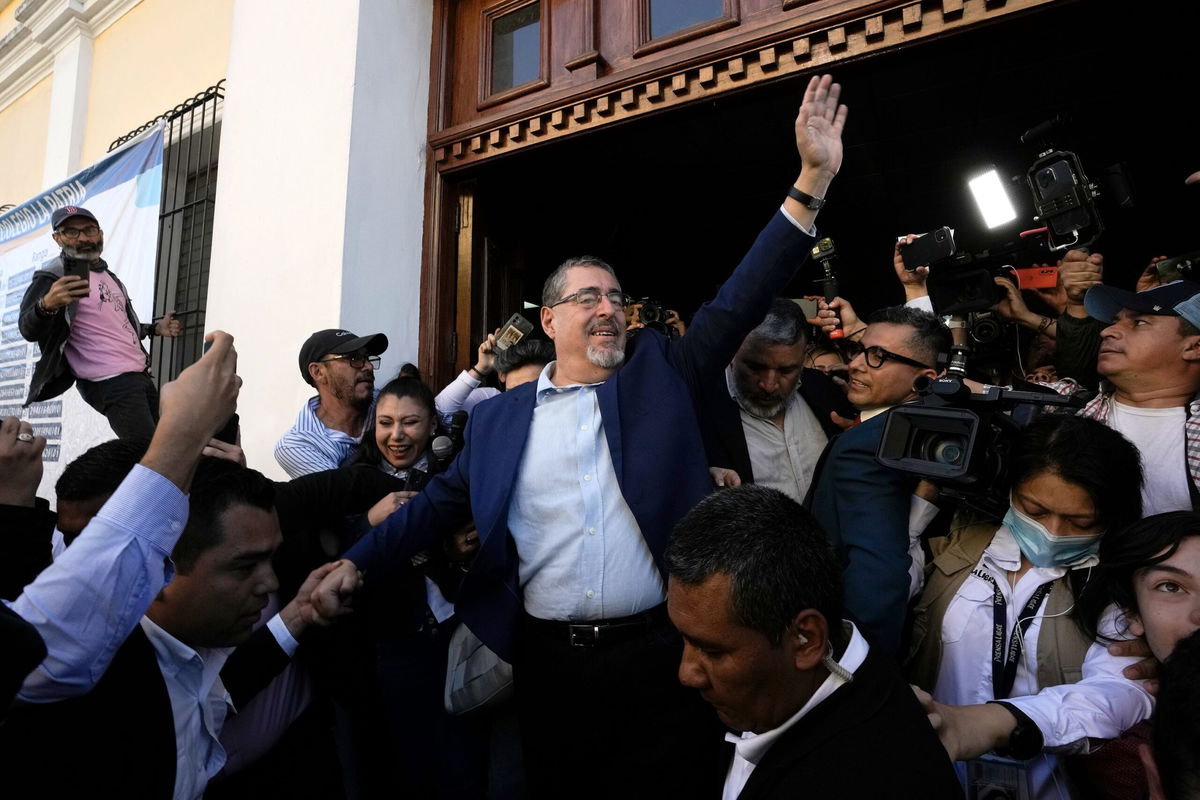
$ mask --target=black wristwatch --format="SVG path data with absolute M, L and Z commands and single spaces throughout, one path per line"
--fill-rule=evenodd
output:
M 1031 718 L 1012 704 L 1001 701 L 988 701 L 1002 706 L 1012 714 L 1017 720 L 1017 725 L 1010 734 L 1007 746 L 996 749 L 996 754 L 1016 760 L 1027 760 L 1033 758 L 1041 752 L 1044 746 L 1044 739 L 1043 734 Z
M 788 196 L 795 200 L 808 209 L 816 211 L 823 207 L 826 199 L 815 197 L 794 187 L 789 188 L 787 192 Z

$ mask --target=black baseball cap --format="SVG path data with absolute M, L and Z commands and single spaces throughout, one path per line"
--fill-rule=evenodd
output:
M 328 355 L 339 355 L 363 351 L 370 355 L 377 355 L 387 350 L 388 340 L 385 334 L 381 333 L 360 337 L 349 331 L 342 329 L 326 329 L 314 333 L 308 338 L 300 350 L 299 359 L 299 368 L 303 378 L 309 385 L 315 385 L 307 368 L 309 364 L 316 362 Z
M 1200 293 L 1200 284 L 1185 280 L 1180 280 L 1139 292 L 1134 292 L 1105 285 L 1097 285 L 1090 288 L 1084 296 L 1085 309 L 1090 316 L 1102 322 L 1111 324 L 1123 308 L 1137 313 L 1170 316 L 1179 316 L 1176 307 Z
M 77 216 L 87 218 L 99 225 L 99 222 L 93 214 L 85 208 L 76 206 L 65 206 L 53 211 L 51 218 L 51 226 L 53 230 L 57 230 L 62 223 L 69 218 Z

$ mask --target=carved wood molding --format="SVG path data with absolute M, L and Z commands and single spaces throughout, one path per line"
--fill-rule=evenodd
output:
M 450 172 L 491 158 L 603 126 L 792 75 L 829 67 L 837 62 L 945 34 L 1017 12 L 1056 2 L 1049 0 L 914 0 L 831 25 L 784 32 L 775 38 L 698 65 L 624 85 L 608 85 L 547 108 L 536 109 L 519 115 L 488 120 L 429 137 L 432 159 L 439 172 Z

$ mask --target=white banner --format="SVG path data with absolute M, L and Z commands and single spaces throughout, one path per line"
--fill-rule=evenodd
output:
M 54 501 L 53 487 L 64 467 L 89 447 L 115 437 L 105 418 L 87 405 L 74 387 L 63 395 L 22 408 L 40 352 L 38 344 L 24 340 L 18 329 L 20 303 L 37 269 L 60 254 L 51 237 L 50 222 L 52 211 L 66 205 L 84 206 L 95 215 L 104 231 L 104 259 L 125 285 L 138 316 L 145 323 L 152 319 L 156 254 L 162 181 L 163 131 L 159 126 L 56 186 L 0 216 L 0 285 L 4 292 L 2 324 L 0 328 L 0 417 L 18 416 L 31 422 L 36 432 L 48 439 L 43 458 L 45 471 L 38 495 Z

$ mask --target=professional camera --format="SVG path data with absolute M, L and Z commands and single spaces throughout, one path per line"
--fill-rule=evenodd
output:
M 648 298 L 642 298 L 629 306 L 626 310 L 627 322 L 627 330 L 635 330 L 643 328 L 647 328 L 655 330 L 671 339 L 678 338 L 684 334 L 686 327 L 675 310 L 666 308 L 661 302 Z
M 1061 396 L 1050 391 L 1020 391 L 987 385 L 982 393 L 974 393 L 958 376 L 933 379 L 922 376 L 913 385 L 922 398 L 915 403 L 896 406 L 888 411 L 876 457 L 882 465 L 930 479 L 939 485 L 944 497 L 961 501 L 986 513 L 1002 515 L 1009 500 L 1004 493 L 1013 435 L 1027 426 L 1043 412 L 1046 406 L 1081 407 L 1083 403 L 1077 398 Z

